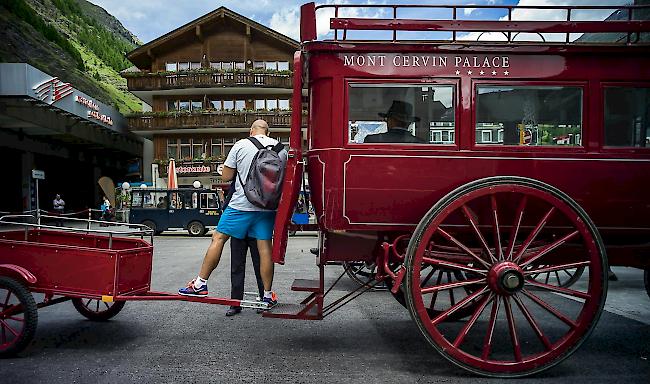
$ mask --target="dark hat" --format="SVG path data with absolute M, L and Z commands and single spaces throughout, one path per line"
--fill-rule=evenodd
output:
M 420 118 L 413 115 L 413 107 L 410 103 L 402 101 L 397 100 L 393 100 L 392 104 L 386 113 L 379 113 L 378 115 L 384 118 L 389 117 L 393 117 L 398 120 L 406 122 L 416 122 L 420 121 Z

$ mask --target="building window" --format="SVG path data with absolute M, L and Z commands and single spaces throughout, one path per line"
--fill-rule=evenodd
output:
M 202 101 L 191 101 L 191 107 L 192 111 L 200 111 L 204 108 L 203 107 Z
M 188 101 L 184 101 L 180 100 L 182 101 L 178 101 L 178 110 L 181 111 L 189 111 L 190 109 L 190 102 Z
M 191 139 L 180 139 L 180 158 L 183 160 L 191 160 L 192 157 L 191 152 L 192 148 L 191 143 Z
M 605 146 L 622 147 L 650 147 L 650 88 L 638 87 L 606 87 L 604 91 L 604 100 L 605 106 L 604 110 Z
M 168 100 L 167 103 L 167 110 L 170 111 L 176 111 L 177 109 L 177 101 L 175 100 Z
M 237 111 L 244 111 L 246 108 L 245 101 L 243 100 L 236 100 L 235 103 L 235 108 L 233 108 Z
M 190 69 L 194 70 L 202 68 L 201 67 L 201 63 L 199 62 L 191 62 L 190 65 Z
M 212 108 L 217 110 L 221 110 L 223 109 L 222 105 L 222 101 L 220 100 L 211 100 L 210 103 Z
M 221 66 L 221 62 L 210 62 L 210 68 L 219 70 L 222 69 Z
M 280 99 L 278 102 L 278 108 L 281 110 L 290 110 L 290 103 L 288 99 Z
M 175 139 L 168 139 L 167 142 L 167 157 L 170 158 L 177 158 L 178 152 L 177 140 Z
M 253 64 L 253 68 L 256 69 L 264 69 L 265 67 L 265 63 L 262 61 L 255 61 Z
M 581 145 L 582 109 L 583 88 L 572 86 L 478 86 L 476 104 L 476 144 L 486 144 L 486 143 L 521 146 L 577 146 Z
M 234 101 L 232 100 L 223 100 L 223 110 L 230 111 L 234 110 Z
M 278 103 L 276 99 L 267 99 L 266 102 L 266 109 L 270 111 L 278 108 Z
M 211 156 L 214 157 L 219 157 L 223 153 L 222 148 L 222 139 L 218 138 L 220 139 L 211 139 Z
M 181 71 L 187 71 L 189 68 L 189 62 L 179 62 L 178 65 L 178 70 Z
M 288 71 L 289 69 L 289 62 L 285 61 L 282 61 L 278 62 L 278 70 L 281 71 Z
M 177 71 L 178 69 L 178 63 L 174 62 L 174 63 L 167 62 L 165 66 L 165 70 L 171 72 Z
M 204 159 L 206 155 L 205 152 L 207 145 L 203 140 L 199 139 L 193 139 L 192 142 L 192 158 L 195 159 Z
M 224 156 L 226 156 L 227 157 L 234 144 L 236 140 L 232 138 L 225 138 L 223 139 L 224 145 Z
M 258 110 L 264 110 L 266 109 L 266 105 L 265 100 L 255 100 L 255 109 Z
M 243 62 L 236 62 L 235 65 L 235 69 L 240 70 L 244 70 L 245 68 L 245 63 Z
M 231 62 L 221 62 L 221 69 L 226 70 L 232 70 L 233 68 L 233 63 Z

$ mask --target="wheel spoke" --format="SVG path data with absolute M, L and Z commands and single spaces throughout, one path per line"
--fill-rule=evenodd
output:
M 461 264 L 448 261 L 424 257 L 423 259 L 423 263 L 449 268 L 478 274 L 485 275 L 487 274 L 487 270 L 479 269 L 471 267 Z
M 555 207 L 551 207 L 534 229 L 529 235 L 524 242 L 513 259 L 516 264 L 520 259 L 542 229 L 548 220 L 555 210 Z
M 450 303 L 452 306 L 455 305 L 455 299 L 453 291 L 453 288 L 452 288 L 448 290 L 448 291 L 450 299 Z M 448 282 L 450 282 L 452 281 L 451 272 L 447 271 L 446 274 Z
M 444 311 L 431 321 L 434 326 L 441 322 L 449 316 L 455 312 L 469 302 L 484 294 L 488 289 L 487 285 L 480 290 L 471 295 L 466 297 L 455 305 L 445 311 Z
M 4 301 L 4 303 L 3 307 L 7 308 L 10 298 L 10 297 L 12 293 L 9 289 L 7 292 L 7 295 Z
M 554 266 L 544 267 L 537 269 L 526 270 L 523 275 L 531 275 L 535 274 L 535 275 L 548 272 L 559 271 L 561 270 L 566 272 L 571 278 L 573 275 L 567 272 L 567 270 L 589 265 L 592 261 L 581 261 L 583 262 L 578 262 L 558 265 Z M 535 276 L 532 277 L 535 278 Z
M 100 302 L 101 301 L 97 300 L 96 307 L 96 312 L 99 312 Z
M 566 288 L 554 286 L 547 284 L 542 283 L 532 280 L 525 280 L 525 284 L 528 284 L 534 286 L 551 291 L 560 293 L 576 297 L 583 299 L 588 299 L 592 296 L 590 294 Z
M 479 278 L 475 279 L 459 281 L 423 288 L 421 289 L 422 294 L 427 294 L 432 292 L 448 290 L 469 285 L 479 284 L 487 282 L 486 278 Z M 451 280 L 450 276 L 448 279 Z
M 539 259 L 566 242 L 570 239 L 580 233 L 577 230 L 570 233 L 548 245 L 544 247 L 535 254 L 524 261 L 521 265 L 522 268 Z
M 554 271 L 554 275 L 555 274 L 558 285 L 559 286 L 563 285 L 561 284 L 561 280 L 559 275 L 557 271 Z
M 498 260 L 503 260 L 503 254 L 501 246 L 501 237 L 499 224 L 498 213 L 498 209 L 495 195 L 493 193 L 490 197 L 491 202 L 493 231 L 496 251 L 497 256 L 496 256 Z
M 2 325 L 0 324 L 1 333 L 1 337 L 2 343 L 3 345 L 7 343 L 6 331 L 4 325 Z
M 89 306 L 92 301 L 92 299 L 90 299 L 86 302 L 85 307 L 89 309 L 90 309 Z
M 506 295 L 503 298 L 506 315 L 508 323 L 508 326 L 511 338 L 515 360 L 518 362 L 522 361 L 521 348 L 518 338 L 515 321 L 512 311 L 510 300 Z
M 480 231 L 478 227 L 478 223 L 476 220 L 476 216 L 472 210 L 463 204 L 462 209 L 464 215 L 470 223 L 470 225 L 474 231 L 475 234 L 492 261 L 493 262 L 497 261 L 490 249 L 484 237 Z
M 548 338 L 544 334 L 541 330 L 537 323 L 522 301 L 518 296 L 514 295 L 513 298 L 516 303 L 522 312 L 529 323 L 531 327 L 538 337 L 546 349 L 546 351 L 549 351 L 553 348 Z
M 456 338 L 453 345 L 458 348 L 462 343 L 469 332 L 486 307 L 495 297 L 493 293 L 491 293 L 483 299 L 478 307 L 474 312 L 472 316 L 465 325 Z
M 483 349 L 482 354 L 482 359 L 487 360 L 489 356 L 491 349 L 496 322 L 498 315 L 500 307 L 500 301 L 497 297 L 493 302 L 487 332 L 484 341 Z
M 461 249 L 480 263 L 487 269 L 491 268 L 490 267 L 488 263 L 473 252 L 458 240 L 452 236 L 442 229 L 438 227 L 438 231 L 442 234 L 442 236 L 456 245 Z
M 433 311 L 435 306 L 435 303 L 437 299 L 438 291 L 434 291 L 432 296 L 431 299 L 429 308 Z M 441 283 L 443 276 L 443 272 L 444 271 L 440 270 L 439 271 L 438 277 L 436 282 L 436 286 L 439 286 Z
M 520 228 L 523 217 L 524 212 L 527 202 L 527 196 L 524 195 L 521 200 L 516 212 L 510 235 L 509 243 L 506 252 L 506 260 L 512 260 L 513 252 L 514 247 L 516 243 L 516 239 Z
M 2 323 L 3 329 L 5 328 L 11 332 L 16 338 L 19 337 L 19 333 L 16 332 L 12 327 L 7 324 L 7 322 L 1 319 L 0 320 L 1 325 Z
M 424 287 L 435 273 L 438 270 L 434 268 L 431 269 L 431 270 L 425 278 L 421 283 L 420 286 L 421 288 Z
M 522 289 L 522 293 L 539 305 L 541 307 L 545 309 L 550 313 L 560 320 L 569 325 L 571 329 L 575 329 L 577 327 L 577 323 L 572 320 L 568 317 L 563 314 L 558 310 L 554 307 L 544 301 L 532 293 L 525 289 Z
M 9 316 L 5 318 L 8 319 L 19 322 L 23 322 L 25 321 L 24 318 L 15 317 L 11 316 Z
M 110 309 L 110 305 L 109 307 L 108 303 L 104 302 L 103 303 L 107 309 Z M 368 282 L 372 281 L 372 280 L 371 278 Z

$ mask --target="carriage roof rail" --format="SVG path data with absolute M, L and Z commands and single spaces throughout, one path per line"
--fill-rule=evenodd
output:
M 316 16 L 318 11 L 329 12 L 332 16 L 329 22 L 330 29 L 333 33 L 333 38 L 322 41 L 352 41 L 348 37 L 348 31 L 392 31 L 392 39 L 373 39 L 365 42 L 398 42 L 398 31 L 423 32 L 448 32 L 450 37 L 431 41 L 459 43 L 477 42 L 487 33 L 498 33 L 504 40 L 489 40 L 490 43 L 518 44 L 517 38 L 522 32 L 540 36 L 542 45 L 547 43 L 548 34 L 561 35 L 562 40 L 552 39 L 553 43 L 570 44 L 650 44 L 650 38 L 642 34 L 650 34 L 650 4 L 640 5 L 599 5 L 595 6 L 577 5 L 547 6 L 487 5 L 450 5 L 444 4 L 436 5 L 426 4 L 400 5 L 378 4 L 330 4 L 316 5 L 312 2 L 301 6 L 301 42 L 305 42 L 318 40 Z M 435 10 L 451 12 L 451 18 L 443 19 L 414 19 L 400 18 L 398 14 L 400 10 Z M 465 11 L 474 9 L 497 10 L 505 10 L 507 14 L 498 20 L 469 20 L 461 18 Z M 529 15 L 536 10 L 547 14 L 550 10 L 564 13 L 564 21 L 548 16 L 546 20 L 518 20 L 518 11 L 526 11 Z M 604 20 L 579 20 L 576 14 L 609 10 L 613 12 Z M 390 10 L 391 18 L 377 18 L 378 12 L 370 17 L 357 17 L 362 9 Z M 597 34 L 610 34 L 603 43 L 587 36 L 572 42 L 573 34 Z M 526 40 L 526 44 L 541 42 Z M 352 14 L 356 17 L 345 17 Z

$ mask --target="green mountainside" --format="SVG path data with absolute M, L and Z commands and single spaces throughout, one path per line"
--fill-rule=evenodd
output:
M 141 101 L 127 91 L 126 80 L 118 72 L 133 65 L 124 56 L 141 43 L 133 34 L 123 27 L 121 23 L 102 8 L 83 0 L 0 0 L 0 62 L 25 62 L 47 73 L 57 77 L 104 103 L 115 106 L 123 113 L 128 113 L 141 110 Z

